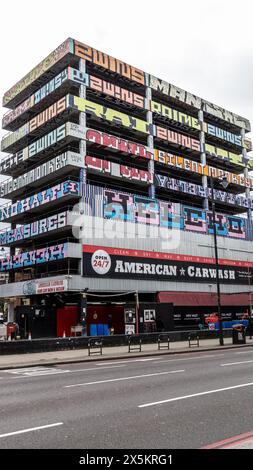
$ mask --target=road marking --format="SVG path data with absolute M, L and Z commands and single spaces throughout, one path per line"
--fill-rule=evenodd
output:
M 204 355 L 195 357 L 187 358 L 173 359 L 157 361 L 154 363 L 163 363 L 179 361 L 190 361 L 192 360 L 205 358 L 212 357 L 220 357 L 225 355 L 223 354 L 218 354 L 214 355 Z
M 92 385 L 105 383 L 130 380 L 141 378 L 151 377 L 155 376 L 171 374 L 183 372 L 185 372 L 185 370 L 177 370 L 175 371 L 169 371 L 158 373 L 149 374 L 134 376 L 117 378 L 115 379 L 110 379 L 85 383 L 75 384 L 62 387 L 65 388 L 70 388 L 88 385 Z
M 253 360 L 249 360 L 247 361 L 243 361 L 231 363 L 220 364 L 221 367 L 230 366 L 244 364 L 249 363 L 253 363 Z
M 202 447 L 202 449 L 206 449 L 223 448 L 223 446 L 232 445 L 236 445 L 240 443 L 253 438 L 253 431 L 250 431 L 250 432 L 235 436 L 232 437 L 224 440 L 219 441 L 209 445 Z
M 216 393 L 229 390 L 241 388 L 246 387 L 253 386 L 253 382 L 251 383 L 244 384 L 223 388 L 215 390 L 211 390 L 194 394 L 183 396 L 173 398 L 155 402 L 151 403 L 143 404 L 138 406 L 139 408 L 143 408 L 157 405 L 172 402 L 195 397 L 200 396 Z
M 0 435 L 0 438 L 8 437 L 13 435 L 17 435 L 21 434 L 35 431 L 39 430 L 46 429 L 58 426 L 63 425 L 63 422 L 58 422 L 60 423 L 55 423 L 48 425 L 46 425 L 38 427 L 26 429 L 18 431 L 8 433 Z
M 128 360 L 128 359 L 120 361 L 105 362 L 101 363 L 96 363 L 97 366 L 102 366 L 104 364 L 108 364 L 106 365 L 113 364 L 123 364 L 132 363 L 148 361 L 155 361 L 157 359 L 161 358 L 161 355 L 160 357 L 155 356 L 157 357 L 145 359 L 134 359 Z
M 241 352 L 236 352 L 233 354 L 238 354 L 238 355 L 242 354 L 246 354 L 253 353 L 253 350 L 249 350 Z
M 115 365 L 117 366 L 103 367 L 97 368 L 99 367 L 82 369 L 68 370 L 52 370 L 52 372 L 43 372 L 27 373 L 23 374 L 25 375 L 20 375 L 16 377 L 12 377 L 12 379 L 17 379 L 26 378 L 46 376 L 61 374 L 66 373 L 86 372 L 93 371 L 99 371 L 103 369 L 108 369 L 121 368 L 125 366 L 123 366 Z

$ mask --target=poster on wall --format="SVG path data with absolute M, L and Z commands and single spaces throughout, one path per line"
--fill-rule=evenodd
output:
M 135 334 L 135 325 L 127 324 L 125 326 L 125 335 L 131 335 Z

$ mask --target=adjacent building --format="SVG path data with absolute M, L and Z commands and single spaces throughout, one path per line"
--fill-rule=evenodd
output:
M 5 283 L 0 285 L 0 300 L 8 305 L 9 321 L 17 321 L 21 337 L 61 336 L 81 333 L 89 335 L 154 331 L 193 328 L 210 321 L 214 323 L 217 310 L 216 277 L 213 234 L 215 225 L 218 237 L 219 271 L 223 322 L 244 318 L 250 315 L 253 265 L 252 238 L 253 178 L 249 175 L 253 165 L 250 155 L 251 142 L 247 135 L 251 128 L 248 120 L 143 71 L 73 39 L 69 38 L 3 95 L 3 106 L 10 109 L 3 115 L 2 126 L 8 133 L 2 138 L 1 149 L 7 155 L 0 161 L 0 174 L 10 177 L 0 185 L 0 197 L 10 200 L 0 207 L 0 221 L 11 225 L 0 232 L 0 245 L 10 253 L 0 258 L 0 273 L 4 275 Z M 212 198 L 215 202 L 215 221 L 212 210 Z

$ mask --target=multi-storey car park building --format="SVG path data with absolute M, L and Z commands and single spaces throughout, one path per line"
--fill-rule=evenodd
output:
M 217 311 L 216 280 L 213 233 L 215 224 L 218 236 L 219 274 L 223 318 L 228 321 L 241 318 L 251 311 L 251 282 L 253 270 L 252 243 L 252 200 L 253 179 L 250 175 L 253 163 L 249 155 L 252 143 L 245 137 L 251 126 L 248 120 L 84 44 L 69 38 L 6 93 L 3 98 L 3 106 L 10 109 L 3 117 L 2 127 L 9 132 L 2 138 L 1 151 L 8 153 L 0 162 L 0 174 L 10 177 L 0 185 L 0 197 L 10 200 L 0 208 L 0 222 L 9 222 L 11 227 L 0 232 L 0 244 L 10 252 L 0 260 L 0 272 L 8 275 L 8 282 L 0 286 L 0 298 L 9 306 L 9 321 L 15 319 L 24 338 L 30 331 L 33 337 L 70 335 L 78 324 L 82 325 L 84 335 L 107 334 L 110 327 L 117 333 L 151 331 L 196 326 Z M 213 183 L 216 214 L 214 222 L 211 207 L 211 178 Z M 225 178 L 228 185 L 225 190 L 220 184 Z

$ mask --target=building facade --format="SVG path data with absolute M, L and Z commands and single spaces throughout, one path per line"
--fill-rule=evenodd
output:
M 2 121 L 2 128 L 9 132 L 2 139 L 1 150 L 7 154 L 0 162 L 0 173 L 8 177 L 0 186 L 0 197 L 10 200 L 0 207 L 0 221 L 11 225 L 0 232 L 0 245 L 6 250 L 0 260 L 0 273 L 5 274 L 5 283 L 0 285 L 0 299 L 8 304 L 9 320 L 18 322 L 21 336 L 26 338 L 30 331 L 34 337 L 71 335 L 82 329 L 84 335 L 108 334 L 111 328 L 117 333 L 143 332 L 194 327 L 215 320 L 217 309 L 216 283 L 218 274 L 221 287 L 222 317 L 228 322 L 250 315 L 253 265 L 252 240 L 253 179 L 250 175 L 253 165 L 250 155 L 251 142 L 247 135 L 251 127 L 248 120 L 82 43 L 69 38 L 3 95 L 3 106 L 9 108 Z M 218 236 L 219 271 L 215 269 L 214 246 L 214 225 Z M 212 210 L 212 199 L 215 203 L 215 221 Z

